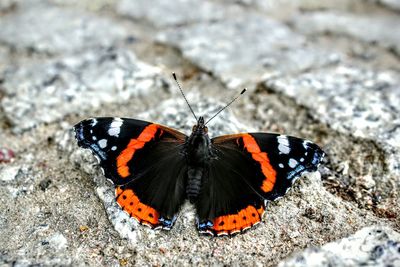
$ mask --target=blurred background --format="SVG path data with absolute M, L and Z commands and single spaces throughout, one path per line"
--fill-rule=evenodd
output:
M 302 0 L 176 0 L 63 1 L 59 0 L 0 0 L 0 265 L 20 266 L 41 265 L 89 265 L 93 266 L 168 265 L 258 265 L 304 266 L 329 264 L 340 265 L 400 265 L 400 202 L 400 4 L 400 0 Z M 304 177 L 283 200 L 269 205 L 265 221 L 254 230 L 234 238 L 211 239 L 198 236 L 194 226 L 194 212 L 190 204 L 184 207 L 174 229 L 170 233 L 153 232 L 137 225 L 119 211 L 113 198 L 113 186 L 102 177 L 91 155 L 77 147 L 70 127 L 86 117 L 107 116 L 130 117 L 154 121 L 189 133 L 194 122 L 171 76 L 172 71 L 176 73 L 196 113 L 209 117 L 245 87 L 249 91 L 209 126 L 211 136 L 242 131 L 258 131 L 277 132 L 309 139 L 321 145 L 328 155 L 319 173 Z

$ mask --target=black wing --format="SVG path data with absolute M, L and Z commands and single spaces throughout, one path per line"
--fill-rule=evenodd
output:
M 116 195 L 117 201 L 122 208 L 141 223 L 154 227 L 161 227 L 165 229 L 170 229 L 174 222 L 174 218 L 185 198 L 185 191 L 184 182 L 187 169 L 184 155 L 182 151 L 186 136 L 172 129 L 160 125 L 138 120 L 122 118 L 95 118 L 82 121 L 74 127 L 79 146 L 90 149 L 100 160 L 100 165 L 104 171 L 106 177 L 112 180 L 116 186 Z
M 209 172 L 201 194 L 196 204 L 199 218 L 199 231 L 219 235 L 240 232 L 258 223 L 265 208 L 266 201 L 276 199 L 284 195 L 296 179 L 305 171 L 315 171 L 324 155 L 323 151 L 315 144 L 303 139 L 276 134 L 258 133 L 243 134 L 223 136 L 212 139 L 213 149 L 213 158 L 210 163 Z

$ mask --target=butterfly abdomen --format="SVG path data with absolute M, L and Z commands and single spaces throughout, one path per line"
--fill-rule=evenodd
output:
M 188 171 L 188 181 L 186 189 L 186 192 L 187 196 L 191 203 L 195 202 L 200 192 L 202 182 L 203 172 L 203 168 L 197 167 L 193 168 L 189 168 Z

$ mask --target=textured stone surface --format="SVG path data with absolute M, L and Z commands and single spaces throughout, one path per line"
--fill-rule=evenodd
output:
M 6 69 L 3 74 L 3 86 L 6 96 L 2 99 L 1 104 L 8 118 L 16 131 L 24 130 L 44 122 L 52 122 L 74 112 L 100 108 L 104 103 L 123 103 L 132 96 L 149 93 L 155 88 L 162 86 L 162 79 L 158 76 L 159 70 L 136 59 L 135 55 L 126 50 L 96 50 L 79 54 L 19 68 Z
M 400 1 L 398 0 L 380 0 L 379 2 L 388 7 L 398 11 L 400 10 Z
M 315 1 L 317 0 L 289 0 L 291 1 L 283 0 L 268 1 L 260 0 L 238 0 L 234 2 L 241 4 L 241 5 L 256 8 L 273 16 L 284 16 L 282 17 L 296 16 L 300 10 L 319 10 L 324 9 L 345 10 L 349 10 L 353 9 L 358 6 L 368 4 L 362 1 L 354 0 L 339 0 L 335 1 L 323 0 Z M 233 2 L 228 0 L 217 0 L 220 2 L 229 3 Z
M 15 6 L 17 1 L 15 0 L 4 0 L 0 2 L 0 12 L 5 12 L 11 9 Z
M 271 75 L 283 72 L 295 72 L 332 63 L 339 60 L 339 55 L 308 45 L 304 37 L 293 32 L 282 23 L 254 14 L 246 14 L 218 22 L 201 23 L 177 29 L 167 30 L 161 33 L 157 39 L 163 43 L 175 46 L 182 51 L 183 55 L 189 59 L 195 64 L 219 77 L 229 87 L 249 86 L 259 79 L 260 75 L 267 72 Z
M 300 104 L 311 109 L 314 117 L 328 125 L 333 129 L 357 137 L 371 139 L 400 151 L 400 110 L 398 104 L 400 100 L 399 74 L 392 71 L 374 71 L 362 69 L 355 67 L 341 66 L 333 69 L 315 70 L 308 73 L 269 79 L 265 82 L 267 87 L 282 93 L 294 99 Z M 396 160 L 388 164 L 397 175 L 400 170 L 399 161 Z
M 226 16 L 238 13 L 239 10 L 229 5 L 220 5 L 216 3 L 208 1 L 184 0 L 180 0 L 172 2 L 167 0 L 160 0 L 152 1 L 140 0 L 134 1 L 124 0 L 119 3 L 117 9 L 119 14 L 130 17 L 136 20 L 144 19 L 153 24 L 160 27 L 189 24 L 197 22 L 201 22 L 219 20 L 226 18 Z
M 398 45 L 395 13 L 379 1 L 340 0 L 336 1 L 293 1 L 223 0 L 167 2 L 155 0 L 151 9 L 128 10 L 128 1 L 97 0 L 69 1 L 52 0 L 10 1 L 0 2 L 0 147 L 14 152 L 13 160 L 0 162 L 0 266 L 37 266 L 232 265 L 309 265 L 314 262 L 341 263 L 346 256 L 355 265 L 396 263 L 400 229 L 399 164 L 399 95 L 400 59 L 393 51 Z M 153 231 L 136 223 L 119 209 L 114 199 L 113 185 L 102 175 L 95 159 L 89 151 L 78 148 L 71 129 L 72 125 L 85 118 L 97 116 L 131 117 L 162 123 L 189 133 L 194 120 L 171 77 L 171 72 L 176 72 L 184 90 L 198 115 L 210 116 L 238 92 L 227 89 L 242 86 L 258 88 L 247 92 L 210 124 L 211 136 L 247 131 L 263 131 L 284 133 L 312 140 L 323 147 L 328 154 L 318 172 L 304 175 L 284 198 L 268 206 L 263 223 L 244 234 L 229 238 L 199 237 L 194 224 L 195 213 L 192 205 L 184 205 L 171 232 Z M 331 35 L 316 29 L 314 14 L 322 14 L 321 26 L 329 19 Z M 305 20 L 310 15 L 309 32 L 295 23 Z M 343 29 L 342 18 L 349 24 Z M 382 229 L 381 235 L 373 229 Z
M 278 266 L 282 267 L 297 266 L 383 266 L 400 266 L 400 234 L 389 228 L 384 228 L 377 226 L 372 227 L 366 227 L 360 230 L 351 236 L 325 245 L 320 248 L 313 248 L 307 249 L 302 253 L 291 259 L 281 262 Z
M 394 146 L 398 147 L 400 143 L 395 129 L 399 126 L 399 108 L 397 104 L 400 100 L 400 86 L 399 88 L 400 77 L 396 72 L 388 71 L 377 72 L 348 66 L 342 66 L 331 69 L 317 70 L 303 74 L 269 79 L 265 84 L 296 99 L 300 103 L 309 107 L 319 113 L 316 116 L 337 130 L 347 132 L 359 137 L 368 138 L 373 138 L 385 141 Z
M 31 5 L 27 4 L 20 7 L 16 12 L 0 18 L 1 29 L 0 32 L 0 42 L 18 50 L 26 50 L 31 52 L 48 53 L 52 54 L 59 53 L 67 53 L 81 50 L 85 48 L 100 47 L 108 47 L 128 36 L 125 31 L 121 26 L 115 24 L 108 19 L 98 17 L 82 11 L 45 5 L 38 3 L 34 3 Z
M 389 15 L 362 15 L 327 11 L 325 12 L 321 12 L 309 13 L 295 18 L 293 24 L 299 30 L 308 34 L 314 34 L 326 32 L 339 35 L 347 35 L 368 42 L 375 42 L 383 46 L 394 50 L 400 56 L 400 28 L 394 25 L 400 25 L 400 20 L 399 16 Z

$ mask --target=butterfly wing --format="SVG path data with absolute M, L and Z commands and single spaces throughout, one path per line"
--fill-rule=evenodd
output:
M 223 136 L 212 139 L 212 150 L 213 156 L 211 161 L 207 178 L 204 184 L 203 191 L 196 205 L 199 218 L 199 228 L 200 232 L 210 233 L 219 235 L 224 234 L 230 234 L 242 231 L 258 223 L 265 208 L 266 201 L 273 200 L 283 196 L 299 176 L 306 171 L 315 171 L 323 157 L 324 153 L 317 145 L 309 141 L 293 137 L 276 134 L 256 133 L 243 134 Z
M 102 168 L 106 177 L 113 181 L 116 186 L 116 196 L 118 204 L 128 213 L 140 222 L 149 226 L 170 229 L 173 224 L 175 215 L 184 201 L 185 195 L 184 183 L 186 172 L 186 166 L 185 157 L 182 150 L 186 139 L 185 135 L 172 129 L 160 125 L 133 119 L 104 117 L 85 120 L 78 123 L 74 127 L 79 146 L 90 149 L 99 159 Z

